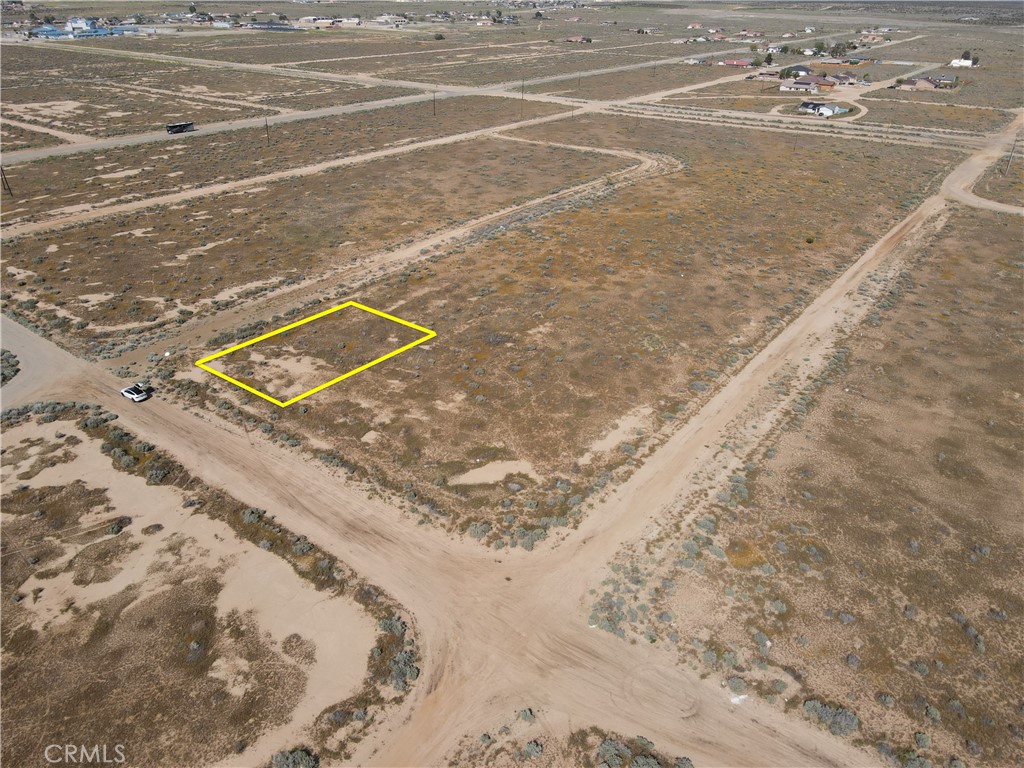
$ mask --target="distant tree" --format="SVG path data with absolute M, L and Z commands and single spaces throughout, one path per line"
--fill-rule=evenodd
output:
M 289 17 L 285 14 L 279 14 L 278 16 L 278 20 L 282 22 L 287 22 Z
M 763 65 L 764 61 L 760 57 L 756 57 L 751 60 L 751 65 L 755 67 L 759 67 Z
M 38 17 L 34 11 L 30 11 L 28 15 L 28 19 L 33 22 L 34 22 L 38 21 Z
M 849 47 L 844 41 L 833 45 L 829 52 L 832 57 L 837 58 L 842 58 L 848 52 Z
M 764 64 L 770 66 L 772 65 L 774 59 L 772 53 L 769 52 L 765 57 L 764 60 Z
M 826 50 L 826 45 L 824 41 L 817 41 L 814 46 L 814 50 L 818 53 L 820 53 Z
M 534 17 L 536 19 L 542 19 L 543 17 L 543 12 L 542 12 L 538 10 L 538 11 L 535 12 Z
M 56 16 L 47 14 L 49 15 L 44 15 L 43 20 L 45 24 L 53 24 L 56 20 Z
M 189 7 L 189 13 L 194 14 L 197 12 L 197 8 L 195 4 L 191 4 Z
M 971 60 L 972 62 L 972 66 L 976 66 L 975 67 L 979 65 L 980 59 L 976 54 L 975 56 L 973 56 Z
M 758 48 L 757 44 L 751 44 L 749 50 L 752 52 L 757 52 Z
M 965 50 L 962 54 L 961 59 L 965 60 L 969 60 L 972 59 L 971 53 L 969 50 Z
M 441 33 L 437 33 L 433 36 L 435 40 L 444 40 L 445 36 Z
M 781 53 L 786 54 L 790 53 L 791 48 L 787 45 L 783 45 L 780 50 Z

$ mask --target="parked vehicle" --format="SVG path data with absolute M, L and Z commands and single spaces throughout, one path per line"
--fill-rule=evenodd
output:
M 166 125 L 166 130 L 168 134 L 176 134 L 195 131 L 196 129 L 194 121 L 186 121 L 184 122 L 171 123 Z
M 134 384 L 121 390 L 120 393 L 125 397 L 137 403 L 147 400 L 150 396 L 149 390 L 141 384 Z

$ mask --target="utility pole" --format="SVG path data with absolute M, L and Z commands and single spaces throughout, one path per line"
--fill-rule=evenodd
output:
M 525 75 L 523 75 L 521 83 L 521 107 L 520 114 L 521 120 L 524 116 L 525 94 Z
M 13 197 L 14 197 L 13 191 L 9 183 L 5 173 L 0 166 L 0 179 L 2 179 L 2 185 L 5 190 Z
M 1017 143 L 1018 137 L 1015 137 L 1014 141 L 1007 159 L 1007 163 L 1003 171 L 1004 177 L 1008 173 L 1015 149 Z
M 270 146 L 270 141 L 269 126 L 268 119 L 269 118 L 265 117 L 265 126 L 267 145 L 268 149 Z
M 436 116 L 436 88 L 433 93 L 432 100 L 432 104 L 433 116 L 437 117 Z

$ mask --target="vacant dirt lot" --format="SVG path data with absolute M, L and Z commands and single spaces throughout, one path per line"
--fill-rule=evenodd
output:
M 756 693 L 879 750 L 883 756 L 922 757 L 942 765 L 955 756 L 972 765 L 1010 765 L 1019 759 L 1021 732 L 1022 642 L 1014 628 L 1024 615 L 1019 507 L 1024 431 L 1020 394 L 1022 239 L 1018 221 L 1010 215 L 957 210 L 912 253 L 910 265 L 837 355 L 819 390 L 795 394 L 792 421 L 763 454 L 759 452 L 702 511 L 692 538 L 672 542 L 657 558 L 626 558 L 612 570 L 641 589 L 636 599 L 614 587 L 649 640 L 678 643 L 682 656 L 710 674 L 717 673 L 736 695 Z
M 974 192 L 983 197 L 994 200 L 1024 207 L 1024 161 L 1019 153 L 1015 153 L 1012 160 L 1008 155 L 993 165 L 974 187 Z
M 52 135 L 38 131 L 31 130 L 5 122 L 0 124 L 0 151 L 7 152 L 38 147 L 50 146 L 65 143 L 62 139 Z
M 927 104 L 911 101 L 897 101 L 868 98 L 863 103 L 868 110 L 868 114 L 861 118 L 861 122 L 917 126 L 984 133 L 997 131 L 1008 124 L 1013 114 L 1001 110 L 972 108 L 951 105 Z
M 719 78 L 729 74 L 721 68 L 679 64 L 672 64 L 617 73 L 563 80 L 526 88 L 531 92 L 555 94 L 574 98 L 608 100 L 627 98 L 689 85 Z
M 643 123 L 634 128 L 634 121 L 589 118 L 545 128 L 544 133 L 592 144 L 621 142 L 682 158 L 685 170 L 575 206 L 573 211 L 497 232 L 480 242 L 361 289 L 356 299 L 435 329 L 439 338 L 304 402 L 306 410 L 286 409 L 266 431 L 311 440 L 316 451 L 359 467 L 412 502 L 410 511 L 455 522 L 499 547 L 530 531 L 571 524 L 588 492 L 605 485 L 620 466 L 624 472 L 723 377 L 817 291 L 816 287 L 845 265 L 925 190 L 945 164 L 941 156 L 892 147 L 857 155 L 862 174 L 835 174 L 853 155 L 825 140 L 805 139 L 808 160 L 796 168 L 774 138 L 752 132 L 725 144 L 719 129 Z M 239 420 L 266 421 L 266 411 L 238 407 L 230 387 L 210 382 L 209 395 L 226 399 L 219 411 Z M 303 354 L 323 361 L 336 354 L 325 346 Z M 191 382 L 184 391 L 204 396 Z
M 798 105 L 799 101 L 785 95 L 776 95 L 772 96 L 754 96 L 748 97 L 740 96 L 732 98 L 724 97 L 668 97 L 662 101 L 674 105 L 699 108 L 733 110 L 767 113 L 777 107 L 794 107 Z
M 46 234 L 21 237 L 4 244 L 5 306 L 74 336 L 137 328 L 158 322 L 183 322 L 195 312 L 229 306 L 233 298 L 244 298 L 350 264 L 359 259 L 516 202 L 594 178 L 625 165 L 618 158 L 487 138 L 413 153 L 149 211 L 116 216 Z
M 58 217 L 62 213 L 179 191 L 207 184 L 242 179 L 414 141 L 504 124 L 563 111 L 560 106 L 525 102 L 521 104 L 506 99 L 471 96 L 428 103 L 386 108 L 369 112 L 282 124 L 271 128 L 268 147 L 264 127 L 208 135 L 190 134 L 157 146 L 129 147 L 7 166 L 6 171 L 17 196 L 4 209 L 4 224 Z
M 3 49 L 4 73 L 2 92 L 5 115 L 24 122 L 75 133 L 98 136 L 105 136 L 161 129 L 165 123 L 191 119 L 201 123 L 275 114 L 256 104 L 205 101 L 166 93 L 147 92 L 135 86 L 144 78 L 151 78 L 157 81 L 171 79 L 181 73 L 179 67 L 162 63 L 92 55 L 54 47 L 7 45 Z

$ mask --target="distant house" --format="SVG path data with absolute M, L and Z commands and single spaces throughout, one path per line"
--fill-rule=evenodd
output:
M 820 108 L 826 105 L 823 103 L 808 101 L 803 101 L 798 105 L 797 111 L 802 113 L 815 114 L 819 108 Z
M 828 76 L 809 75 L 797 78 L 797 82 L 811 83 L 818 91 L 827 91 L 831 90 L 838 84 L 835 80 Z
M 952 88 L 956 86 L 957 78 L 955 75 L 944 74 L 940 73 L 935 75 L 921 78 L 914 78 L 903 81 L 898 87 L 903 90 L 932 90 L 944 88 Z
M 970 68 L 974 66 L 972 59 L 953 59 L 949 64 L 950 67 L 959 68 Z
M 820 117 L 828 118 L 840 114 L 849 112 L 849 109 L 841 107 L 838 104 L 807 101 L 804 101 L 798 106 L 797 111 L 805 114 L 813 114 Z
M 811 74 L 811 68 L 805 65 L 796 65 L 787 68 L 790 74 L 795 77 L 805 76 Z
M 752 66 L 752 59 L 727 59 L 719 63 L 724 66 L 746 68 Z
M 683 60 L 683 64 L 690 65 L 701 65 L 706 62 L 706 58 L 696 57 L 690 57 Z
M 694 22 L 689 24 L 688 23 L 687 29 L 699 29 L 703 28 L 703 23 L 699 22 Z
M 831 103 L 827 103 L 820 106 L 814 113 L 819 117 L 828 118 L 841 114 L 849 112 L 849 109 L 841 107 L 839 105 Z
M 860 81 L 854 73 L 840 73 L 838 74 L 830 75 L 829 77 L 836 82 L 837 85 L 857 85 Z
M 563 42 L 574 43 L 582 44 L 591 42 L 591 38 L 584 37 L 583 35 L 573 35 L 563 39 Z
M 651 35 L 660 34 L 661 32 L 660 28 L 652 27 L 648 27 L 644 28 L 637 29 L 637 34 L 647 35 Z
M 781 81 L 779 88 L 780 92 L 797 92 L 816 93 L 817 89 L 813 84 L 793 79 L 790 79 Z
M 924 90 L 933 90 L 937 88 L 937 84 L 928 78 L 912 78 L 903 81 L 899 86 L 899 89 L 904 90 L 915 90 L 919 91 Z
M 826 91 L 830 91 L 835 87 L 836 83 L 832 78 L 812 75 L 808 75 L 783 81 L 780 85 L 780 91 L 815 93 Z
M 69 32 L 91 31 L 98 28 L 97 19 L 77 17 L 73 17 L 68 20 L 65 25 L 65 30 Z
M 38 37 L 48 39 L 53 39 L 68 38 L 72 37 L 72 33 L 64 29 L 59 29 L 52 25 L 44 25 L 34 28 L 29 31 L 29 37 Z

